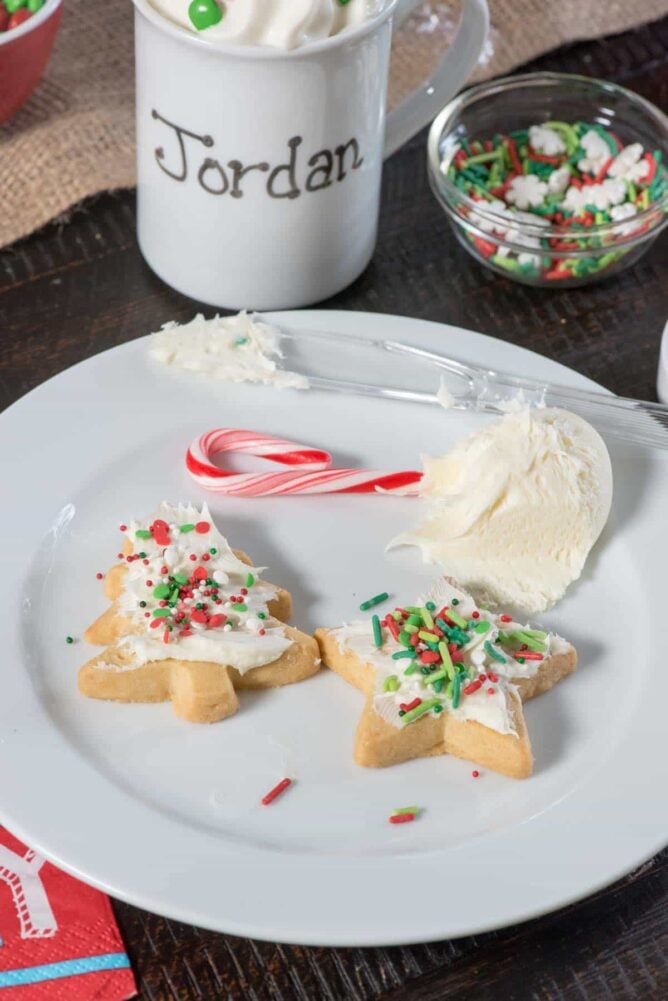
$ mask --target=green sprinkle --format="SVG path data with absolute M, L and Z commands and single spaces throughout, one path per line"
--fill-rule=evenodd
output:
M 139 607 L 144 608 L 146 607 L 147 603 L 147 602 L 143 600 L 139 602 Z
M 180 526 L 179 529 L 181 533 L 188 533 L 194 531 L 196 525 L 189 523 Z
M 402 721 L 406 724 L 410 723 L 429 712 L 439 704 L 437 699 L 429 699 L 424 701 L 417 707 L 405 713 Z
M 257 614 L 257 618 L 261 620 L 264 620 L 266 617 L 266 613 L 262 612 L 258 612 Z
M 436 610 L 436 605 L 434 602 L 428 601 L 425 606 L 429 612 L 432 612 Z
M 153 589 L 153 593 L 154 597 L 160 600 L 169 598 L 170 593 L 170 589 L 169 585 L 165 583 L 161 583 Z
M 135 532 L 136 537 L 140 539 L 152 539 L 152 533 L 148 530 L 140 529 Z
M 431 673 L 427 683 L 429 684 L 443 680 L 448 677 L 448 672 L 445 670 L 441 670 L 434 673 Z
M 389 595 L 387 592 L 383 592 L 361 603 L 359 607 L 359 611 L 366 611 L 389 599 Z
M 174 575 L 174 579 L 175 583 L 182 586 L 187 584 L 189 579 L 187 575 L 178 573 Z
M 153 611 L 153 618 L 157 619 L 160 618 L 165 618 L 171 616 L 171 611 L 167 608 L 158 608 Z
M 482 634 L 486 633 L 489 629 L 491 624 L 488 620 L 481 620 L 476 623 L 475 620 L 471 626 L 477 634 Z
M 138 558 L 144 559 L 147 557 L 147 553 L 143 551 L 136 554 L 140 557 Z
M 568 155 L 572 155 L 579 145 L 579 136 L 573 127 L 567 123 L 559 121 L 547 121 L 545 126 L 561 133 L 566 143 Z
M 546 640 L 548 635 L 545 631 L 528 629 L 529 628 L 521 630 L 523 634 L 542 641 Z
M 443 691 L 444 680 L 436 680 L 433 684 L 433 688 L 435 693 L 439 694 Z
M 249 343 L 249 338 L 244 336 L 238 338 L 233 342 L 233 346 L 239 347 L 244 346 Z
M 411 647 L 411 634 L 404 630 L 399 633 L 398 639 L 401 644 L 406 647 Z
M 460 699 L 461 683 L 461 677 L 459 673 L 455 673 L 452 683 L 452 705 L 454 709 L 458 708 Z
M 422 615 L 410 615 L 406 621 L 407 624 L 419 627 L 423 626 L 422 625 Z M 406 625 L 403 627 L 406 628 Z
M 74 643 L 74 639 L 71 635 L 67 635 L 66 638 L 66 642 L 68 645 Z
M 209 553 L 214 556 L 217 555 L 218 550 L 214 547 L 215 548 L 210 548 Z
M 404 624 L 404 631 L 412 635 L 419 633 L 419 629 L 418 625 L 410 624 Z
M 248 588 L 252 587 L 255 583 L 255 577 L 252 573 L 248 573 L 245 586 Z
M 383 685 L 383 692 L 396 692 L 399 688 L 399 680 L 395 674 L 387 676 L 384 680 Z
M 519 664 L 523 664 L 526 662 L 524 657 L 517 657 L 517 661 Z
M 444 667 L 450 671 L 453 670 L 454 666 L 450 654 L 447 644 L 444 642 L 440 642 L 438 646 L 438 651 L 440 654 Z
M 379 617 L 376 615 L 372 615 L 372 624 L 374 640 L 374 644 L 377 648 L 381 648 L 383 645 L 383 637 Z
M 523 631 L 519 631 L 512 634 L 512 637 L 518 642 L 527 646 L 531 650 L 537 652 L 546 652 L 546 644 L 528 634 Z
M 407 807 L 397 808 L 393 811 L 393 815 L 417 814 L 421 812 L 421 808 L 416 806 L 409 806 Z
M 443 705 L 437 702 L 433 707 L 433 709 L 434 713 L 439 714 L 443 711 Z
M 243 612 L 247 611 L 247 605 L 244 603 L 236 603 L 232 605 L 232 609 L 237 612 Z
M 419 669 L 419 665 L 415 662 L 410 665 L 404 670 L 404 675 L 407 676 L 414 674 Z
M 457 606 L 460 604 L 460 600 L 456 598 L 453 598 L 451 602 L 452 606 Z
M 422 610 L 422 620 L 429 630 L 432 630 L 434 626 L 434 622 L 432 617 L 431 612 L 427 607 Z
M 439 640 L 438 635 L 422 630 L 418 634 L 419 638 L 423 640 L 428 643 L 434 643 L 438 644 Z
M 412 658 L 414 655 L 411 650 L 400 650 L 392 654 L 392 660 L 398 660 L 408 658 Z
M 499 663 L 506 663 L 507 661 L 505 657 L 498 651 L 497 651 L 489 640 L 485 640 L 483 645 L 486 652 L 493 660 Z
M 449 618 L 462 630 L 466 630 L 467 626 L 466 620 L 456 612 L 451 609 L 447 613 L 448 618 Z

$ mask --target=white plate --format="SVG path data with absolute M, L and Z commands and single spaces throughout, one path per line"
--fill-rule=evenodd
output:
M 204 498 L 187 477 L 183 460 L 186 446 L 199 432 L 224 425 L 263 430 L 330 449 L 341 462 L 391 469 L 415 467 L 420 452 L 443 452 L 462 434 L 484 421 L 419 406 L 248 386 L 206 385 L 194 376 L 175 377 L 148 365 L 145 340 L 137 340 L 77 365 L 29 394 L 0 417 L 3 487 L 0 505 L 3 545 L 0 603 L 4 651 L 0 689 L 0 814 L 9 828 L 63 868 L 114 895 L 150 910 L 221 931 L 286 942 L 351 945 L 407 943 L 478 932 L 538 915 L 581 897 L 622 875 L 661 847 L 668 825 L 665 725 L 668 688 L 665 605 L 667 455 L 613 449 L 616 490 L 611 520 L 578 585 L 545 621 L 576 642 L 582 663 L 578 674 L 526 708 L 536 759 L 535 775 L 523 783 L 487 773 L 474 781 L 468 763 L 441 757 L 379 771 L 356 768 L 350 756 L 363 696 L 327 670 L 299 686 L 243 696 L 239 715 L 217 726 L 196 726 L 175 719 L 169 705 L 129 706 L 84 700 L 76 692 L 77 667 L 91 654 L 82 642 L 66 645 L 65 634 L 77 634 L 107 605 L 94 574 L 112 564 L 119 542 L 118 523 L 149 511 L 162 498 Z M 220 528 L 294 593 L 299 626 L 333 625 L 354 616 L 360 600 L 386 588 L 401 600 L 411 599 L 431 576 L 411 549 L 385 557 L 384 543 L 418 516 L 418 501 L 369 496 L 227 500 L 208 497 Z M 504 369 L 584 386 L 592 384 L 567 369 L 506 343 L 455 328 L 396 317 L 338 312 L 301 312 L 279 317 L 291 325 L 403 338 Z M 258 798 L 288 771 L 297 775 L 297 784 L 269 809 Z M 386 822 L 391 809 L 408 803 L 425 807 L 420 821 L 398 828 Z

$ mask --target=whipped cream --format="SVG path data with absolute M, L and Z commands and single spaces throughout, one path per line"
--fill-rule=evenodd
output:
M 307 377 L 278 368 L 282 354 L 279 344 L 281 334 L 276 328 L 245 312 L 229 317 L 217 316 L 208 321 L 200 313 L 189 323 L 182 325 L 171 321 L 150 337 L 149 354 L 163 364 L 224 381 L 260 383 L 280 388 L 308 389 Z
M 262 46 L 288 50 L 294 49 L 356 27 L 377 14 L 383 8 L 384 0 L 348 0 L 347 4 L 336 0 L 223 0 L 214 0 L 223 15 L 220 21 L 198 32 L 189 15 L 190 0 L 152 0 L 153 6 L 171 21 L 216 43 L 231 43 Z
M 534 677 L 541 665 L 541 660 L 521 658 L 519 634 L 529 630 L 535 645 L 540 646 L 543 658 L 570 651 L 571 645 L 554 633 L 536 631 L 506 615 L 503 621 L 493 612 L 477 605 L 471 596 L 447 579 L 440 579 L 428 593 L 418 598 L 418 606 L 433 604 L 437 610 L 451 608 L 472 626 L 462 634 L 469 638 L 459 653 L 468 678 L 463 684 L 459 703 L 456 708 L 446 687 L 437 697 L 444 711 L 458 719 L 475 721 L 500 733 L 517 735 L 511 701 L 518 680 Z M 393 655 L 405 648 L 394 639 L 387 627 L 382 627 L 383 647 L 375 647 L 370 621 L 354 621 L 332 631 L 342 652 L 350 652 L 375 669 L 374 709 L 387 722 L 398 728 L 403 726 L 400 708 L 418 698 L 425 700 L 435 695 L 427 677 L 418 671 L 405 675 L 407 659 L 393 659 Z M 485 674 L 485 682 L 467 695 L 463 690 L 478 679 Z M 387 678 L 395 678 L 399 684 L 396 691 L 387 691 Z
M 463 440 L 445 457 L 423 459 L 425 474 L 419 490 L 427 502 L 427 515 L 422 525 L 393 539 L 388 548 L 404 545 L 418 545 L 426 562 L 437 564 L 481 600 L 491 604 L 520 608 L 529 613 L 544 611 L 561 598 L 569 585 L 580 576 L 587 557 L 607 521 L 612 501 L 612 470 L 606 446 L 596 431 L 577 415 L 561 410 L 542 409 L 510 414 Z
M 135 557 L 127 566 L 117 610 L 132 620 L 135 633 L 118 640 L 117 647 L 126 653 L 135 669 L 149 662 L 174 658 L 187 661 L 212 662 L 237 669 L 241 674 L 279 658 L 293 643 L 285 635 L 283 625 L 270 617 L 267 604 L 277 593 L 272 586 L 260 580 L 261 568 L 249 567 L 238 559 L 212 521 L 208 508 L 162 503 L 154 514 L 144 522 L 129 522 L 126 535 L 132 543 Z M 150 529 L 157 521 L 165 527 L 158 534 Z

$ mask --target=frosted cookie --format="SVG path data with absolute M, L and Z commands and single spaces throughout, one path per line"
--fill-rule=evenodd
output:
M 84 665 L 79 672 L 79 691 L 88 697 L 126 702 L 159 702 L 171 699 L 176 715 L 194 722 L 215 722 L 233 714 L 238 709 L 237 689 L 277 687 L 302 680 L 317 672 L 320 662 L 316 640 L 279 621 L 291 613 L 290 593 L 264 581 L 245 553 L 234 552 L 212 522 L 207 508 L 163 504 L 146 523 L 134 522 L 124 527 L 126 538 L 123 550 L 126 562 L 113 567 L 105 579 L 105 592 L 113 605 L 85 631 L 84 640 L 107 648 Z
M 334 629 L 318 629 L 316 635 L 324 664 L 366 693 L 366 702 L 356 734 L 353 760 L 366 767 L 384 767 L 422 756 L 451 754 L 511 777 L 524 778 L 532 773 L 533 758 L 521 702 L 548 690 L 577 668 L 575 647 L 556 635 L 515 623 L 510 615 L 496 614 L 476 606 L 471 596 L 444 579 L 417 605 L 398 609 L 379 620 L 353 622 Z

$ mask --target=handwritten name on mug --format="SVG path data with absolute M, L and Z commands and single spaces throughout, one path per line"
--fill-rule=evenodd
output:
M 230 160 L 224 165 L 217 159 L 209 157 L 202 158 L 197 170 L 197 181 L 203 190 L 213 195 L 224 195 L 228 193 L 234 198 L 244 198 L 243 181 L 253 171 L 267 174 L 266 195 L 276 199 L 296 199 L 303 193 L 299 182 L 303 173 L 299 150 L 304 138 L 295 136 L 288 140 L 287 160 L 274 166 L 268 162 L 245 164 L 238 160 Z M 308 159 L 309 172 L 302 183 L 306 192 L 317 192 L 343 181 L 351 170 L 357 170 L 364 162 L 357 139 L 353 138 L 346 143 L 338 146 L 333 150 L 325 149 L 315 153 Z M 185 182 L 189 178 L 191 163 L 189 156 L 191 145 L 186 142 L 191 139 L 209 149 L 215 145 L 213 137 L 207 134 L 199 134 L 169 121 L 153 109 L 151 116 L 172 130 L 172 138 L 176 140 L 176 146 L 168 156 L 163 145 L 155 149 L 156 162 L 162 171 L 177 182 Z

